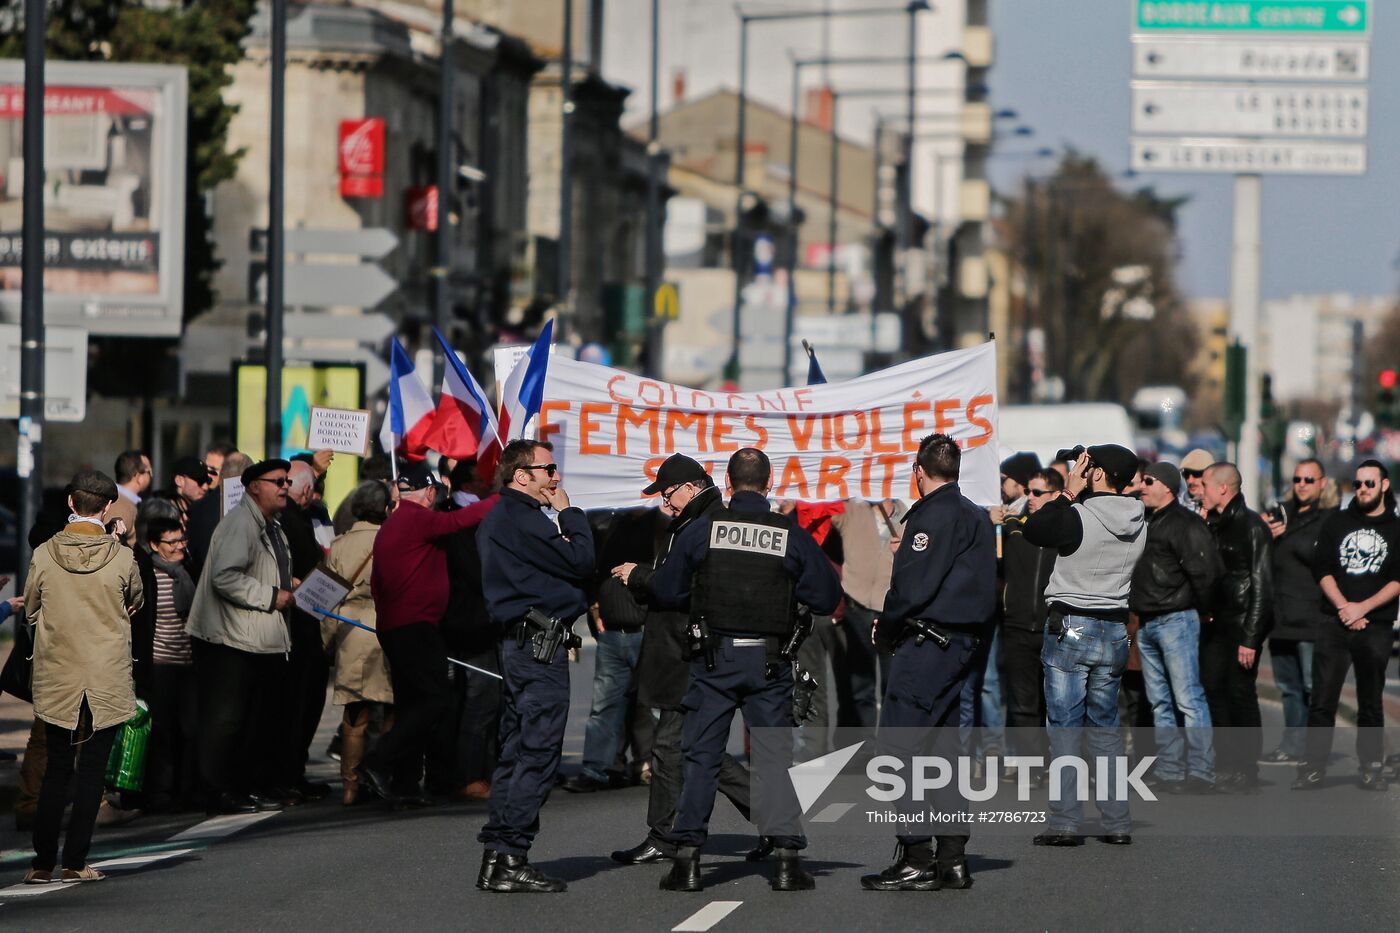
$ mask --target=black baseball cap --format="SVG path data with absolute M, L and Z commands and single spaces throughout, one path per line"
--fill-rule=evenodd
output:
M 407 465 L 398 472 L 397 487 L 402 490 L 415 491 L 425 489 L 442 484 L 436 472 L 425 461 Z
M 283 459 L 266 459 L 250 466 L 244 470 L 240 477 L 242 484 L 246 487 L 252 482 L 268 474 L 279 470 L 287 472 L 290 468 L 290 462 Z
M 172 479 L 179 476 L 183 476 L 203 485 L 208 485 L 211 480 L 211 473 L 207 465 L 202 461 L 192 456 L 183 456 L 174 461 L 171 471 Z
M 75 492 L 82 492 L 103 498 L 109 503 L 117 500 L 118 496 L 117 486 L 113 480 L 104 473 L 94 470 L 83 470 L 74 475 L 68 486 L 68 494 Z
M 681 454 L 674 454 L 665 460 L 659 469 L 655 481 L 643 489 L 643 495 L 653 495 L 673 486 L 689 483 L 699 484 L 709 476 L 698 461 Z
M 1093 463 L 1104 470 L 1113 486 L 1120 488 L 1129 484 L 1137 473 L 1139 462 L 1135 453 L 1123 446 L 1114 444 L 1089 446 L 1086 451 Z

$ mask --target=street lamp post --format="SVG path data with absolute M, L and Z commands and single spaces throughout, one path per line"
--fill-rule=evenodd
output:
M 280 458 L 282 434 L 282 385 L 285 241 L 284 236 L 284 149 L 286 38 L 286 0 L 272 0 L 271 10 L 270 61 L 271 83 L 269 154 L 269 199 L 265 376 L 265 406 L 264 457 Z
M 644 311 L 646 344 L 645 351 L 647 375 L 657 379 L 662 378 L 662 322 L 655 317 L 656 297 L 660 286 L 661 244 L 659 157 L 659 0 L 651 0 L 650 114 L 649 121 L 649 136 L 646 152 L 647 170 L 645 243 L 645 290 L 646 294 Z
M 22 282 L 21 289 L 20 414 L 17 451 L 17 472 L 21 485 L 19 522 L 15 532 L 17 540 L 16 594 L 23 594 L 31 554 L 27 534 L 37 520 L 42 503 L 43 481 L 42 441 L 45 412 L 44 386 L 45 336 L 43 307 L 44 235 L 44 110 L 46 13 L 44 0 L 25 0 L 25 73 L 23 130 Z
M 752 23 L 764 23 L 896 15 L 913 17 L 917 12 L 928 9 L 927 0 L 914 0 L 901 6 L 842 9 L 827 8 L 764 12 L 748 12 L 736 5 L 735 11 L 740 21 L 737 134 L 735 170 L 736 202 L 735 224 L 732 238 L 731 259 L 735 277 L 733 297 L 732 342 L 731 355 L 725 367 L 725 378 L 737 381 L 740 375 L 739 350 L 741 335 L 742 305 L 745 267 L 745 212 L 748 201 L 745 190 L 747 131 L 748 31 Z
M 448 322 L 450 297 L 451 235 L 449 192 L 453 188 L 454 122 L 453 96 L 455 71 L 452 53 L 455 30 L 454 0 L 443 0 L 440 40 L 439 104 L 437 134 L 437 200 L 435 242 L 436 257 L 431 272 L 433 283 L 433 322 L 438 330 L 445 331 Z M 440 384 L 445 364 L 441 342 L 433 340 L 434 382 Z
M 790 372 L 792 356 L 791 339 L 795 323 L 797 250 L 799 241 L 796 228 L 797 160 L 799 132 L 799 120 L 802 70 L 810 67 L 899 65 L 907 63 L 904 56 L 864 56 L 844 57 L 822 56 L 810 58 L 795 58 L 792 62 L 793 69 L 789 118 L 788 205 L 788 223 L 792 229 L 791 244 L 787 257 L 788 295 L 786 314 L 784 357 L 784 373 Z M 836 136 L 837 116 L 837 103 L 834 94 L 831 130 L 832 157 L 829 206 L 835 203 L 838 170 L 836 153 L 839 141 Z M 833 249 L 828 265 L 828 313 L 834 311 L 834 246 L 836 239 L 835 216 L 834 208 L 830 213 L 829 242 Z M 876 188 L 878 201 L 880 159 L 880 125 L 877 121 L 876 142 Z M 938 62 L 948 60 L 955 52 L 923 61 Z M 910 192 L 901 189 L 900 198 L 906 197 Z
M 573 232 L 572 173 L 572 117 L 574 109 L 572 89 L 573 54 L 573 0 L 564 0 L 564 32 L 561 59 L 560 207 L 559 212 L 560 233 L 558 242 L 556 278 L 556 303 L 562 312 L 570 307 L 572 236 Z M 556 340 L 562 336 L 560 328 L 555 330 Z M 567 325 L 567 320 L 560 320 L 559 325 Z M 567 317 L 561 312 L 560 317 Z

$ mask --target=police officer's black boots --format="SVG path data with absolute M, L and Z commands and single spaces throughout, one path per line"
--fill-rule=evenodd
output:
M 813 876 L 802 869 L 798 850 L 779 848 L 775 850 L 777 855 L 777 869 L 769 884 L 773 891 L 803 891 L 815 889 L 815 880 Z
M 498 857 L 498 852 L 491 848 L 486 848 L 483 853 L 481 865 L 476 885 L 479 890 L 488 890 L 490 879 Z
M 775 845 L 772 836 L 760 835 L 757 846 L 746 854 L 746 861 L 753 862 L 763 861 L 775 851 Z
M 954 890 L 971 888 L 973 879 L 969 872 L 965 858 L 960 857 L 948 863 L 938 862 L 937 867 L 938 880 L 937 885 L 937 890 Z
M 881 873 L 862 876 L 861 883 L 863 889 L 877 891 L 934 891 L 940 888 L 940 873 L 934 862 L 934 854 L 930 843 L 908 846 L 899 843 L 896 850 L 896 862 Z
M 669 891 L 698 892 L 703 889 L 700 870 L 699 849 L 695 847 L 680 847 L 673 858 L 671 871 L 660 881 L 660 889 Z
M 529 864 L 527 857 L 498 853 L 488 883 L 488 890 L 499 893 L 560 893 L 566 890 L 566 883 L 562 880 L 546 876 Z

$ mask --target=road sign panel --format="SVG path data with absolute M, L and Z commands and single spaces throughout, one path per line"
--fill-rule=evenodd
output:
M 301 312 L 291 311 L 284 314 L 284 334 L 288 340 L 327 340 L 354 341 L 375 344 L 392 334 L 396 326 L 393 320 L 382 313 L 356 314 L 352 315 L 321 312 Z
M 654 299 L 654 315 L 657 319 L 672 321 L 678 320 L 679 314 L 679 296 L 677 287 L 674 283 L 666 282 L 658 286 Z
M 45 420 L 59 422 L 80 422 L 85 421 L 88 361 L 88 330 L 81 328 L 47 325 L 44 332 L 45 356 L 44 370 Z M 18 418 L 20 409 L 21 343 L 21 327 L 17 325 L 0 325 L 0 419 L 11 420 Z
M 1136 28 L 1146 31 L 1237 32 L 1263 32 L 1305 34 L 1367 34 L 1371 28 L 1371 0 L 1137 0 Z
M 1155 82 L 1132 82 L 1133 108 L 1132 129 L 1134 133 L 1191 135 L 1206 134 L 1289 137 L 1365 138 L 1367 130 L 1368 91 L 1364 87 L 1289 86 L 1259 86 L 1228 84 L 1195 84 Z
M 384 228 L 342 229 L 318 229 L 292 228 L 284 231 L 285 252 L 292 253 L 353 255 L 371 259 L 381 258 L 393 250 L 399 243 L 398 237 L 391 230 Z M 267 230 L 262 228 L 254 228 L 250 235 L 250 250 L 254 253 L 263 254 L 267 252 Z
M 284 304 L 288 306 L 374 308 L 397 289 L 397 282 L 375 264 L 313 264 L 289 263 L 285 265 Z M 250 292 L 253 300 L 262 304 L 266 294 L 266 268 L 256 262 L 251 269 Z
M 1209 79 L 1365 81 L 1369 72 L 1369 43 L 1361 40 L 1281 41 L 1274 39 L 1136 36 L 1134 40 L 1134 74 L 1141 78 L 1186 78 Z
M 1266 142 L 1232 139 L 1174 139 L 1136 138 L 1131 141 L 1131 166 L 1134 171 L 1150 171 L 1206 173 L 1358 175 L 1365 173 L 1367 166 L 1367 146 L 1363 143 L 1337 143 L 1306 141 L 1286 141 Z

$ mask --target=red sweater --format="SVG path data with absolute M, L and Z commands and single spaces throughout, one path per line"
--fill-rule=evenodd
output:
M 383 632 L 424 621 L 437 627 L 447 609 L 449 600 L 449 581 L 445 549 L 438 542 L 459 531 L 477 525 L 494 506 L 499 497 L 494 496 L 455 512 L 436 512 L 408 502 L 401 502 L 384 523 L 374 540 L 371 590 L 375 605 L 378 629 Z

